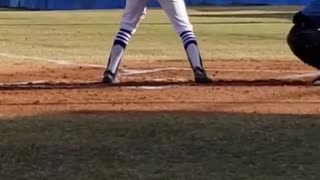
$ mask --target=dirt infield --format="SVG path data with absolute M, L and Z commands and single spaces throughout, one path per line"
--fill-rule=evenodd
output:
M 121 70 L 121 84 L 110 86 L 99 83 L 103 68 L 68 64 L 2 64 L 0 70 L 0 116 L 31 115 L 54 112 L 95 112 L 118 111 L 196 111 L 217 112 L 275 114 L 320 114 L 320 87 L 316 87 L 311 84 L 311 80 L 317 75 L 312 68 L 295 61 L 257 61 L 253 60 L 233 61 L 221 61 L 217 60 L 205 62 L 209 74 L 215 79 L 214 84 L 206 85 L 197 85 L 192 82 L 192 75 L 187 62 L 181 61 L 128 62 Z

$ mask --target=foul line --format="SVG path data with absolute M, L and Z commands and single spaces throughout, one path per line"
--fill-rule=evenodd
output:
M 86 67 L 105 68 L 105 65 L 89 64 L 76 63 L 65 60 L 62 60 L 46 58 L 34 56 L 26 56 L 0 52 L 0 56 L 9 58 L 18 59 L 24 59 L 35 60 L 49 63 L 53 63 L 59 65 L 81 66 Z M 128 69 L 122 68 L 121 71 L 121 75 L 128 76 L 133 75 L 137 75 L 146 74 L 165 71 L 173 70 L 188 71 L 191 69 L 189 68 L 169 67 L 167 68 L 159 68 L 144 70 L 132 69 Z M 313 72 L 302 70 L 288 70 L 284 71 L 280 71 L 283 72 L 302 73 L 307 73 L 305 74 L 298 74 L 290 75 L 279 77 L 281 79 L 288 79 L 305 78 L 317 76 L 320 76 L 320 72 L 319 71 Z M 259 72 L 274 73 L 278 73 L 279 71 L 277 70 L 262 70 L 240 69 L 206 69 L 208 70 L 226 72 Z
M 316 72 L 310 72 L 305 74 L 289 75 L 280 77 L 279 79 L 293 79 L 308 78 L 313 78 L 320 77 L 320 72 L 318 71 L 314 71 Z
M 60 65 L 69 65 L 78 66 L 91 67 L 105 68 L 106 67 L 102 65 L 90 64 L 80 64 L 71 62 L 66 60 L 62 60 L 46 58 L 33 56 L 22 56 L 13 54 L 5 53 L 0 53 L 0 56 L 9 58 L 18 59 L 24 59 L 35 60 L 45 62 L 52 63 Z
M 5 53 L 0 53 L 0 56 L 9 58 L 18 59 L 27 59 L 40 61 L 52 63 L 64 65 L 71 64 L 73 64 L 69 62 L 64 60 L 56 60 L 47 58 L 32 56 L 22 56 L 13 54 Z

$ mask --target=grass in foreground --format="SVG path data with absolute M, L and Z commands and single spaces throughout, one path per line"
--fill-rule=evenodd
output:
M 233 179 L 256 180 L 296 180 L 301 179 L 308 180 L 320 178 L 319 168 L 320 164 L 320 124 L 319 117 L 252 115 L 223 115 L 206 113 L 166 112 L 162 113 L 148 112 L 135 114 L 115 112 L 105 113 L 93 112 L 88 114 L 76 114 L 62 115 L 56 114 L 0 121 L 0 172 L 1 180 L 24 179 L 22 180 L 47 179 L 88 180 L 117 179 L 208 179 L 223 180 Z
M 110 11 L 78 11 L 46 12 L 10 11 L 1 12 L 0 25 L 0 53 L 4 53 L 61 59 L 79 62 L 104 64 L 115 34 L 118 29 L 122 11 L 116 10 Z M 190 16 L 196 32 L 203 55 L 204 59 L 240 59 L 244 58 L 261 59 L 293 59 L 294 57 L 288 48 L 285 41 L 288 32 L 291 26 L 290 15 L 295 7 L 289 10 L 285 9 L 270 8 L 275 11 L 270 14 L 269 10 L 266 10 L 256 7 L 259 13 L 257 15 L 254 7 L 250 8 L 237 8 L 230 16 L 230 11 L 236 8 L 220 8 L 214 9 L 196 8 L 189 11 Z M 168 19 L 162 10 L 150 10 L 147 18 L 143 20 L 138 31 L 132 40 L 128 48 L 125 58 L 132 60 L 161 60 L 186 59 L 184 51 L 180 40 L 174 31 Z M 263 15 L 264 10 L 266 14 Z

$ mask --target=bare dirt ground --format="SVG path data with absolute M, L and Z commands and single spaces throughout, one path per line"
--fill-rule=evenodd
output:
M 209 74 L 215 82 L 209 85 L 197 85 L 192 82 L 192 74 L 187 62 L 181 61 L 127 62 L 121 70 L 121 83 L 113 86 L 104 85 L 99 82 L 104 69 L 100 67 L 91 67 L 82 65 L 36 64 L 1 64 L 0 69 L 0 116 L 9 116 L 32 115 L 55 112 L 96 112 L 119 111 L 191 111 L 268 114 L 320 114 L 320 87 L 313 86 L 311 82 L 316 75 L 313 69 L 296 61 L 258 61 L 252 60 L 232 61 L 221 61 L 217 60 L 204 63 Z

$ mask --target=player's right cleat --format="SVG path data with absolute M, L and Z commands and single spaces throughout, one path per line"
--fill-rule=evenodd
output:
M 208 84 L 213 83 L 213 80 L 208 77 L 204 69 L 197 67 L 193 70 L 194 72 L 194 74 L 195 82 L 201 84 Z
M 105 72 L 103 76 L 102 82 L 108 84 L 110 84 L 119 83 L 120 81 L 116 74 L 112 73 L 112 72 L 108 70 L 106 71 Z

